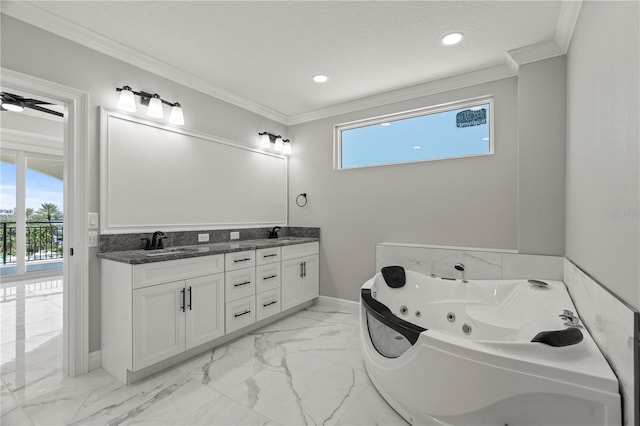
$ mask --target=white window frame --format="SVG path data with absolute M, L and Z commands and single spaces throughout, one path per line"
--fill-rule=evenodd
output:
M 444 160 L 492 155 L 494 154 L 494 108 L 493 95 L 487 95 L 485 96 L 442 104 L 406 111 L 359 120 L 334 125 L 334 170 L 348 170 L 364 168 L 389 166 L 401 164 L 406 164 Z M 342 131 L 410 118 L 423 116 L 445 112 L 452 110 L 482 105 L 489 104 L 489 152 L 485 153 L 423 159 L 362 166 L 346 167 L 342 167 Z

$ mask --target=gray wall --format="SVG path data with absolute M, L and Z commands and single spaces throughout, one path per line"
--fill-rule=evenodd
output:
M 520 66 L 518 76 L 518 248 L 521 253 L 555 255 L 564 255 L 565 213 L 565 179 L 566 147 L 565 143 L 566 123 L 566 56 L 561 56 Z
M 635 308 L 640 308 L 640 225 L 639 122 L 640 38 L 638 21 L 640 2 L 583 2 L 580 14 L 567 57 L 567 142 L 566 255 L 575 263 Z
M 290 224 L 294 226 L 321 226 L 320 293 L 326 296 L 357 300 L 358 288 L 375 272 L 375 244 L 383 241 L 476 247 L 517 249 L 518 216 L 517 83 L 516 77 L 503 80 L 298 125 L 290 127 L 289 135 L 295 142 L 295 152 L 290 158 L 290 199 L 303 192 L 307 192 L 309 201 L 306 208 L 290 207 Z M 347 170 L 333 170 L 333 126 L 339 123 L 480 96 L 494 94 L 495 155 Z
M 99 119 L 98 106 L 116 109 L 118 97 L 115 88 L 127 84 L 135 89 L 159 94 L 167 100 L 182 102 L 185 118 L 185 128 L 230 139 L 245 144 L 258 147 L 257 132 L 264 130 L 286 134 L 286 127 L 270 120 L 201 93 L 159 76 L 142 70 L 7 16 L 1 15 L 1 38 L 2 66 L 20 72 L 72 87 L 89 93 L 89 138 L 87 142 L 89 154 L 89 211 L 99 211 Z M 100 349 L 100 282 L 99 263 L 94 248 L 90 250 L 89 316 L 90 352 Z

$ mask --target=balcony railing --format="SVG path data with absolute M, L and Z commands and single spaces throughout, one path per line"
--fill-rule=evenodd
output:
M 59 221 L 28 221 L 26 224 L 26 262 L 63 258 L 63 223 Z M 3 265 L 16 263 L 16 222 L 2 222 L 0 241 L 2 253 L 2 263 Z

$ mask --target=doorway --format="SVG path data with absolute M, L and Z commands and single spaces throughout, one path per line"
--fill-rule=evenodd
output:
M 20 130 L 6 131 L 4 117 L 9 111 L 3 111 L 2 142 L 2 154 L 3 166 L 9 167 L 12 160 L 16 170 L 15 233 L 15 281 L 21 278 L 20 298 L 9 294 L 8 299 L 15 298 L 16 323 L 24 312 L 23 301 L 28 300 L 28 293 L 36 291 L 42 292 L 49 302 L 62 304 L 62 368 L 65 374 L 72 376 L 88 372 L 88 288 L 87 205 L 86 166 L 88 162 L 87 151 L 88 95 L 81 91 L 14 71 L 2 68 L 1 92 L 11 93 L 25 99 L 33 99 L 47 103 L 44 108 L 58 110 L 62 118 L 61 146 L 46 146 L 47 137 L 35 149 L 31 136 Z M 60 175 L 62 190 L 62 210 L 58 207 L 59 199 L 55 202 L 42 202 L 38 208 L 42 229 L 28 230 L 28 215 L 27 198 L 41 190 L 45 179 L 59 180 Z M 50 277 L 57 267 L 60 279 L 40 280 L 44 276 Z M 26 343 L 17 338 L 15 345 L 17 351 L 22 351 Z M 41 178 L 29 183 L 29 173 L 39 173 Z M 52 297 L 54 293 L 61 291 L 62 297 Z M 35 104 L 36 108 L 23 108 L 36 110 L 44 105 Z M 13 236 L 7 233 L 7 245 Z M 7 275 L 1 277 L 4 288 Z

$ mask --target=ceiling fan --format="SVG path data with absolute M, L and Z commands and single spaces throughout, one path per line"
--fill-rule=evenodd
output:
M 43 105 L 53 105 L 55 104 L 35 99 L 27 98 L 6 92 L 0 92 L 1 98 L 1 104 L 0 111 L 7 111 L 20 112 L 27 108 L 61 117 L 64 117 L 63 113 L 43 107 Z

